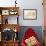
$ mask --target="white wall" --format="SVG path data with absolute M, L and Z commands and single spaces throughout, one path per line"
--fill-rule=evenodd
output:
M 43 26 L 43 11 L 42 0 L 17 0 L 18 3 L 20 8 L 19 11 L 19 16 L 20 14 L 19 19 L 19 24 L 22 26 Z M 37 9 L 37 20 L 24 20 L 23 17 L 23 9 Z M 15 5 L 14 1 L 16 0 L 8 0 L 10 1 L 6 0 L 0 0 L 0 6 L 7 6 L 5 7 L 10 6 L 15 6 Z
M 23 9 L 37 9 L 37 20 L 23 20 L 23 19 L 22 15 L 23 17 L 23 12 L 20 12 L 21 16 L 20 17 L 20 24 L 23 26 L 43 26 L 43 11 L 42 0 L 24 0 L 24 2 Z M 22 10 L 22 11 L 23 11 L 24 10 Z
M 16 0 L 0 0 L 0 6 L 2 7 L 6 6 L 4 7 L 13 6 L 15 5 L 14 1 Z

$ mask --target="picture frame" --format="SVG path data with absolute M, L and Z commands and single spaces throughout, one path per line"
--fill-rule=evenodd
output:
M 9 15 L 9 10 L 2 10 L 2 15 Z
M 14 10 L 10 10 L 9 13 L 11 15 L 16 15 L 18 12 Z
M 18 16 L 13 16 L 11 17 L 10 18 L 9 20 L 8 18 L 8 24 L 18 24 Z M 14 22 L 14 20 L 15 20 L 15 21 Z
M 4 28 L 2 32 L 2 39 L 3 41 L 7 41 L 12 40 L 12 30 L 9 28 Z
M 37 9 L 23 9 L 23 19 L 26 20 L 36 20 L 37 18 Z

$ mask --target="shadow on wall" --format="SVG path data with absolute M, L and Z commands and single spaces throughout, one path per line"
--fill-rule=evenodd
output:
M 20 43 L 22 39 L 25 32 L 28 28 L 31 28 L 35 31 L 40 42 L 43 43 L 43 33 L 42 26 L 21 26 L 20 29 L 19 35 Z

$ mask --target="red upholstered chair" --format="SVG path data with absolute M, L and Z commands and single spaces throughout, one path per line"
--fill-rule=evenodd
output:
M 28 28 L 24 35 L 24 37 L 22 39 L 21 45 L 23 46 L 27 46 L 26 42 L 24 41 L 27 39 L 33 36 L 34 37 L 36 38 L 37 42 L 38 43 L 33 46 L 41 46 L 41 45 L 37 39 L 36 36 L 37 38 L 37 36 L 33 29 L 32 28 Z

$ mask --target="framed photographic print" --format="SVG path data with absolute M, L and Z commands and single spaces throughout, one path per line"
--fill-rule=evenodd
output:
M 2 10 L 2 15 L 9 15 L 9 10 Z
M 13 17 L 9 17 L 8 22 L 8 24 L 18 24 L 18 17 L 16 16 L 11 16 Z
M 16 15 L 18 12 L 17 11 L 13 9 L 14 10 L 10 10 L 9 13 L 11 15 Z
M 23 9 L 23 18 L 26 20 L 36 20 L 37 18 L 37 9 Z
M 5 41 L 12 40 L 12 30 L 9 28 L 4 28 L 2 34 L 2 40 Z

